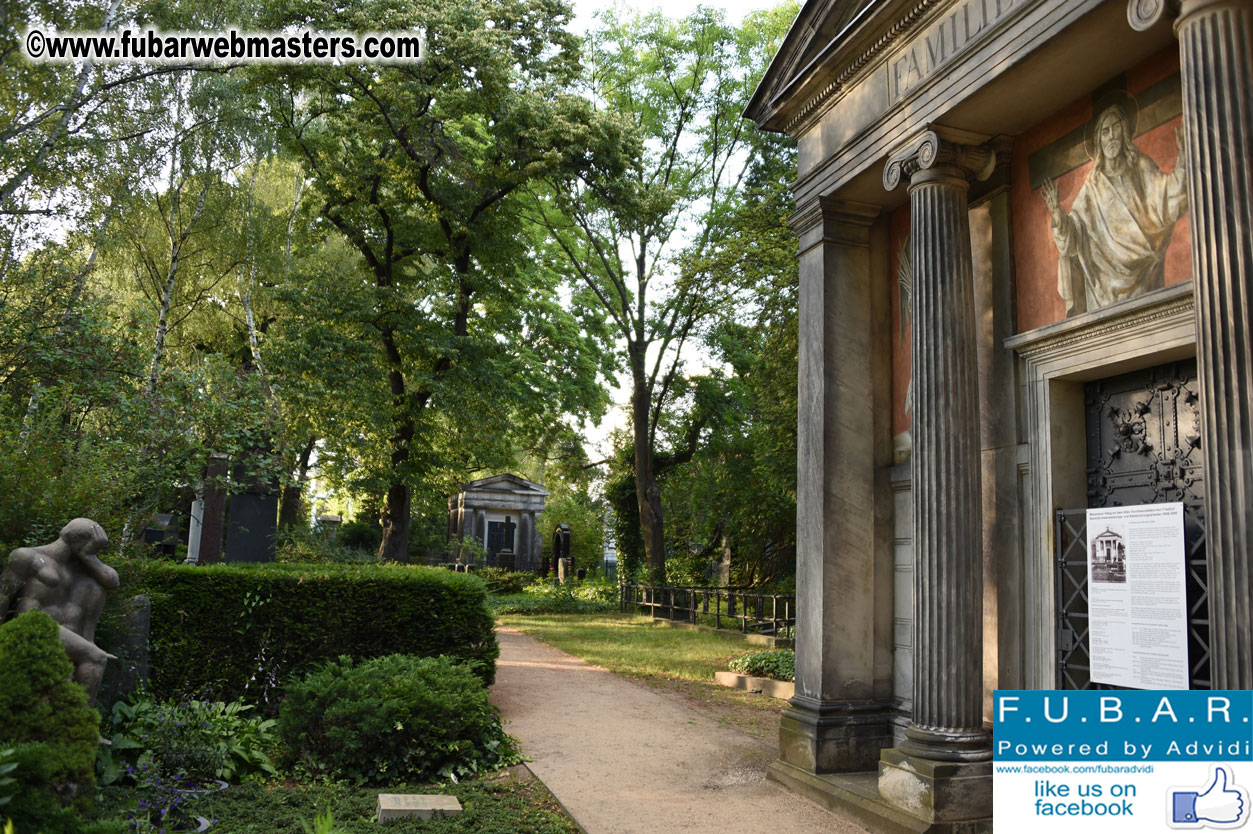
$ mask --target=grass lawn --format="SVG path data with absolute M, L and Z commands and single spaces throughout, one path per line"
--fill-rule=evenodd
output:
M 727 662 L 733 657 L 762 649 L 748 644 L 738 636 L 674 628 L 645 616 L 614 613 L 599 614 L 503 615 L 497 618 L 501 624 L 518 629 L 570 654 L 619 674 L 634 677 L 665 678 L 707 682 L 713 680 L 715 671 L 725 670 Z
M 763 647 L 752 646 L 739 636 L 673 628 L 648 617 L 630 614 L 604 613 L 594 614 L 498 615 L 498 624 L 522 631 L 563 651 L 622 676 L 638 679 L 729 725 L 769 742 L 777 739 L 779 712 L 784 704 L 781 700 L 719 686 L 713 682 L 715 672 L 725 670 L 729 659 L 753 651 L 764 651 Z
M 313 783 L 251 782 L 232 786 L 220 793 L 197 799 L 190 812 L 214 820 L 211 834 L 303 834 L 317 815 L 329 808 L 333 814 L 335 834 L 377 834 L 381 827 L 372 821 L 379 793 L 432 793 L 457 795 L 464 812 L 454 817 L 424 821 L 413 819 L 388 823 L 384 830 L 398 834 L 409 832 L 474 832 L 478 834 L 576 834 L 579 830 L 542 784 L 524 768 L 514 768 L 493 778 L 442 786 L 362 788 L 339 784 Z M 114 786 L 101 789 L 104 798 L 99 811 L 124 818 L 126 807 L 133 805 L 131 791 Z

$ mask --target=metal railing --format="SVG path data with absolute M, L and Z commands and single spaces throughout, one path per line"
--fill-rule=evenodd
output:
M 795 594 L 768 593 L 747 588 L 662 586 L 630 584 L 621 586 L 620 610 L 624 612 L 643 609 L 654 618 L 722 628 L 735 628 L 743 633 L 753 633 L 789 638 L 794 636 L 795 618 Z

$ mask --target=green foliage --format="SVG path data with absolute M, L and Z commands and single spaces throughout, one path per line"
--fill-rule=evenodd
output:
M 408 655 L 391 655 L 355 664 L 349 657 L 334 661 L 288 685 L 280 713 L 279 730 L 292 763 L 312 773 L 350 779 L 359 784 L 379 784 L 399 780 L 459 779 L 520 761 L 512 739 L 505 734 L 483 683 L 470 669 L 448 657 L 420 658 Z
M 486 582 L 489 595 L 510 595 L 522 593 L 525 587 L 533 582 L 536 578 L 533 573 L 510 571 L 503 568 L 488 568 L 477 574 Z
M 71 680 L 74 669 L 60 641 L 58 624 L 42 611 L 29 611 L 0 626 L 0 744 L 43 743 L 49 781 L 56 784 L 94 785 L 94 765 L 98 740 L 99 714 L 88 705 L 85 688 Z
M 768 678 L 781 681 L 793 681 L 795 677 L 795 655 L 792 649 L 776 649 L 768 651 L 749 653 L 735 658 L 728 662 L 727 666 L 730 671 L 746 675 Z
M 128 810 L 129 829 L 146 834 L 163 834 L 177 830 L 188 831 L 196 829 L 198 823 L 194 809 L 199 797 L 195 790 L 197 783 L 189 782 L 165 769 L 161 764 L 150 758 L 141 758 L 140 763 L 127 771 L 136 785 L 133 790 L 134 806 Z
M 247 783 L 198 799 L 197 813 L 217 821 L 212 830 L 238 834 L 300 834 L 314 815 L 333 815 L 334 829 L 343 834 L 377 834 L 381 829 L 399 834 L 578 834 L 579 830 L 537 779 L 531 778 L 488 779 L 441 785 L 407 785 L 400 781 L 388 782 L 388 792 L 452 794 L 460 800 L 464 810 L 456 816 L 428 820 L 412 819 L 398 820 L 381 827 L 374 819 L 379 789 L 329 781 Z M 135 805 L 134 788 L 127 786 L 111 786 L 103 790 L 102 811 L 116 815 Z
M 280 530 L 275 560 L 282 563 L 327 564 L 342 563 L 351 564 L 378 563 L 377 541 L 372 550 L 364 550 L 345 543 L 333 533 L 323 530 L 314 530 L 299 525 Z
M 579 614 L 616 611 L 618 607 L 618 593 L 616 587 L 605 584 L 575 584 L 555 585 L 545 582 L 532 585 L 524 589 L 522 593 L 493 596 L 488 600 L 495 614 Z
M 335 533 L 336 538 L 344 546 L 360 550 L 377 552 L 382 538 L 382 530 L 378 525 L 359 520 L 351 520 L 343 523 Z
M 663 427 L 669 434 L 684 435 L 697 425 L 708 432 L 708 441 L 665 475 L 666 483 L 682 484 L 682 492 L 667 503 L 669 545 L 674 553 L 693 554 L 687 575 L 692 578 L 729 553 L 729 582 L 738 585 L 758 585 L 790 575 L 794 571 L 795 539 L 797 372 L 797 262 L 788 249 L 792 234 L 787 222 L 793 208 L 787 184 L 794 170 L 791 142 L 778 138 L 767 143 L 750 168 L 740 197 L 719 220 L 709 251 L 690 268 L 733 277 L 744 304 L 709 330 L 705 343 L 724 368 L 679 389 L 675 420 Z M 744 247 L 743 240 L 754 240 L 753 247 Z
M 616 446 L 618 453 L 612 463 L 605 489 L 605 498 L 612 512 L 612 527 L 618 560 L 617 575 L 620 584 L 631 584 L 639 581 L 645 564 L 645 554 L 635 490 L 635 477 L 629 447 L 620 444 Z
M 64 792 L 62 784 L 57 781 L 54 769 L 58 754 L 52 746 L 42 743 L 16 744 L 3 759 L 9 764 L 17 764 L 11 773 L 16 789 L 9 803 L 4 806 L 0 816 L 10 819 L 16 832 L 38 832 L 42 834 L 123 834 L 126 829 L 120 820 L 87 821 L 82 814 L 90 814 L 87 802 L 80 796 L 79 804 L 84 806 L 83 811 L 58 801 L 58 795 Z
M 307 834 L 341 834 L 335 826 L 334 815 L 328 806 L 325 811 L 316 815 L 312 824 L 302 820 L 301 822 L 302 830 Z
M 487 551 L 483 543 L 473 536 L 447 540 L 444 549 L 445 556 L 449 562 L 458 561 L 465 564 L 485 565 L 487 557 Z
M 360 659 L 395 653 L 429 656 L 445 654 L 471 661 L 486 682 L 492 681 L 498 652 L 483 582 L 476 577 L 439 568 L 368 565 L 253 565 L 231 564 L 195 567 L 143 560 L 123 560 L 115 564 L 129 593 L 147 593 L 152 600 L 151 637 L 151 687 L 156 698 L 212 693 L 214 699 L 243 699 L 263 707 L 274 702 L 280 682 L 321 662 L 344 655 Z
M 605 409 L 603 327 L 583 304 L 570 305 L 558 291 L 566 277 L 534 260 L 535 232 L 516 214 L 519 197 L 548 174 L 585 165 L 594 147 L 611 141 L 614 122 L 599 117 L 590 101 L 569 92 L 579 71 L 577 40 L 563 28 L 570 8 L 552 0 L 364 0 L 344 5 L 313 0 L 300 11 L 326 27 L 357 31 L 423 29 L 429 50 L 422 65 L 256 68 L 269 116 L 287 151 L 305 162 L 322 239 L 351 253 L 341 264 L 290 274 L 275 294 L 291 313 L 269 331 L 275 367 L 290 381 L 286 394 L 309 403 L 323 429 L 319 463 L 358 491 L 383 495 L 383 555 L 398 561 L 404 558 L 410 517 L 429 513 L 410 504 L 447 494 L 475 468 L 499 469 L 513 461 L 517 448 L 539 445 L 562 414 L 597 415 Z
M 11 775 L 18 765 L 15 748 L 0 750 L 0 807 L 7 805 L 12 798 L 10 786 L 16 784 L 16 779 Z
M 603 501 L 592 497 L 589 482 L 585 475 L 578 481 L 570 481 L 560 477 L 549 478 L 544 482 L 550 494 L 546 500 L 545 509 L 537 521 L 544 553 L 551 556 L 552 536 L 557 524 L 566 524 L 570 527 L 571 539 L 570 554 L 577 568 L 594 569 L 602 563 L 605 527 L 604 520 L 605 506 Z
M 160 767 L 162 771 L 193 783 L 206 783 L 216 779 L 235 781 L 246 778 L 278 775 L 269 755 L 277 740 L 274 720 L 247 714 L 253 707 L 238 701 L 228 703 L 197 700 L 158 702 L 143 698 L 130 703 L 120 701 L 114 705 L 108 721 L 112 744 L 100 752 L 101 783 L 112 783 L 123 774 L 150 762 Z

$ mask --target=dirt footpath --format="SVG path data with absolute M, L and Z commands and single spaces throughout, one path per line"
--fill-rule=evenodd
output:
M 534 772 L 588 834 L 663 834 L 683 832 L 776 831 L 788 834 L 866 834 L 866 829 L 824 810 L 765 778 L 776 749 L 648 688 L 588 664 L 517 631 L 497 627 L 501 651 L 492 698 L 505 717 L 507 731 L 520 740 Z

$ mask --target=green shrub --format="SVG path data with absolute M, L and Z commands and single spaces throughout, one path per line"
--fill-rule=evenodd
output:
M 111 746 L 102 749 L 99 759 L 101 783 L 109 784 L 147 761 L 157 764 L 165 772 L 195 783 L 205 783 L 217 779 L 236 781 L 251 776 L 278 775 L 269 755 L 278 740 L 274 720 L 245 714 L 254 708 L 239 701 L 228 703 L 198 700 L 158 702 L 140 698 L 132 703 L 119 702 L 114 705 L 108 720 L 112 735 Z
M 512 571 L 502 568 L 486 568 L 478 574 L 486 582 L 489 594 L 501 595 L 520 594 L 536 577 L 533 573 Z
M 602 603 L 611 603 L 612 607 L 616 608 L 620 598 L 620 591 L 617 585 L 606 580 L 602 581 L 593 581 L 589 581 L 575 585 L 572 591 L 573 595 L 578 599 Z
M 795 676 L 795 658 L 794 651 L 789 649 L 777 649 L 768 651 L 751 653 L 732 659 L 728 664 L 729 670 L 736 673 L 785 681 L 793 681 Z
M 520 594 L 495 596 L 488 599 L 495 614 L 551 614 L 574 613 L 598 613 L 618 610 L 617 591 L 613 589 L 609 599 L 603 599 L 598 586 L 576 586 L 568 585 L 556 586 L 547 583 L 529 586 Z
M 475 668 L 488 684 L 494 679 L 494 663 L 498 653 L 484 583 L 476 577 L 439 568 L 386 565 L 260 565 L 226 564 L 198 567 L 148 560 L 123 560 L 116 563 L 126 595 L 145 593 L 151 598 L 151 690 L 156 699 L 209 694 L 218 701 L 240 699 L 272 709 L 282 682 L 289 676 L 305 672 L 321 662 L 346 655 L 358 659 L 401 653 L 426 656 L 449 655 L 478 663 Z
M 58 624 L 42 611 L 29 611 L 0 626 L 0 746 L 24 743 L 45 743 L 50 782 L 54 784 L 94 785 L 94 765 L 98 743 L 99 714 L 88 705 L 86 689 L 72 680 L 74 668 L 60 641 Z
M 280 531 L 275 560 L 281 563 L 322 564 L 346 563 L 351 564 L 370 563 L 379 564 L 377 549 L 365 550 L 343 543 L 333 532 L 322 530 L 313 530 L 302 527 L 295 527 Z
M 106 820 L 88 823 L 74 807 L 62 804 L 56 797 L 62 785 L 55 781 L 54 763 L 57 759 L 55 748 L 43 743 L 26 743 L 17 745 L 4 753 L 3 761 L 17 766 L 7 774 L 15 783 L 5 789 L 15 791 L 0 811 L 0 819 L 9 819 L 18 833 L 36 832 L 43 834 L 123 834 L 126 830 L 125 822 L 120 820 Z
M 407 655 L 391 655 L 356 664 L 349 658 L 333 661 L 288 686 L 279 719 L 279 731 L 291 763 L 310 772 L 372 784 L 467 776 L 519 762 L 513 740 L 505 734 L 482 681 L 468 668 L 448 657 L 423 658 Z
M 336 532 L 336 537 L 341 544 L 347 547 L 362 551 L 378 553 L 382 538 L 382 529 L 376 524 L 371 524 L 364 521 L 354 520 L 343 523 Z

